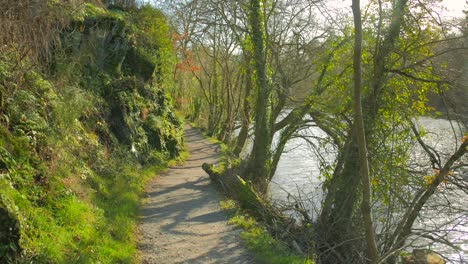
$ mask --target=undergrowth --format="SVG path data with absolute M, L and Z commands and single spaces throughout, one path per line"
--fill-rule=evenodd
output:
M 82 5 L 76 0 L 58 5 L 55 1 L 45 1 L 41 8 L 48 11 L 50 24 L 66 15 L 68 21 L 55 28 L 50 27 L 46 40 L 53 34 L 53 42 L 45 43 L 47 53 L 40 47 L 29 48 L 18 42 L 18 38 L 0 38 L 4 42 L 0 49 L 0 263 L 138 263 L 135 232 L 140 201 L 146 182 L 158 172 L 188 156 L 182 146 L 183 123 L 176 113 L 166 89 L 170 89 L 172 78 L 165 69 L 173 69 L 168 29 L 161 12 L 147 6 L 131 13 L 120 10 L 111 11 L 89 3 Z M 146 51 L 144 55 L 128 60 L 135 50 Z M 138 67 L 149 73 L 143 76 L 136 72 L 126 70 Z M 21 53 L 24 47 L 39 54 L 28 56 Z M 24 8 L 34 8 L 33 1 L 21 0 L 30 4 Z M 139 41 L 160 38 L 157 43 Z M 73 17 L 64 9 L 73 7 Z M 155 14 L 160 18 L 154 21 L 148 19 Z M 164 70 L 155 72 L 156 68 Z
M 312 261 L 305 257 L 295 253 L 284 243 L 272 237 L 266 228 L 259 223 L 252 217 L 242 211 L 234 200 L 227 199 L 220 202 L 221 208 L 230 216 L 228 223 L 242 229 L 241 237 L 250 251 L 254 254 L 255 259 L 260 263 L 271 264 L 312 264 Z

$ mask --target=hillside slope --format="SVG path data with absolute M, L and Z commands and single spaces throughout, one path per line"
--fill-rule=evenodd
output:
M 182 122 L 177 116 L 167 91 L 173 86 L 171 72 L 175 62 L 165 18 L 159 11 L 147 6 L 127 12 L 118 9 L 106 10 L 103 6 L 77 1 L 51 1 L 9 0 L 0 5 L 0 23 L 6 27 L 0 35 L 0 256 L 0 262 L 73 263 L 136 263 L 136 243 L 133 236 L 140 196 L 145 182 L 170 160 L 178 157 L 182 150 Z

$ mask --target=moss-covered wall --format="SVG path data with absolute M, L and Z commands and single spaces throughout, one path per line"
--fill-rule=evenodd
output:
M 74 67 L 75 73 L 80 72 L 82 77 L 79 81 L 81 87 L 92 92 L 102 102 L 100 122 L 105 122 L 119 144 L 125 145 L 141 154 L 140 157 L 145 157 L 152 148 L 168 153 L 172 157 L 176 156 L 180 150 L 181 136 L 181 123 L 176 116 L 170 99 L 166 94 L 167 86 L 171 85 L 170 81 L 172 77 L 169 70 L 172 66 L 173 55 L 167 27 L 160 12 L 150 7 L 146 6 L 131 14 L 120 11 L 106 12 L 89 5 L 86 6 L 90 15 L 74 22 L 67 32 L 61 36 L 68 49 L 65 56 L 56 58 L 55 65 L 55 71 L 60 75 L 71 57 L 73 62 L 77 62 L 78 66 Z M 111 137 L 100 131 L 99 135 L 102 141 L 107 140 Z M 149 17 L 154 14 L 158 17 L 154 21 Z

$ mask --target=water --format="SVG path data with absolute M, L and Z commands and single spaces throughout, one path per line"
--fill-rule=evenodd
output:
M 293 138 L 287 145 L 278 165 L 277 170 L 269 187 L 269 197 L 279 205 L 283 204 L 300 203 L 303 207 L 308 209 L 313 219 L 320 213 L 320 206 L 324 193 L 322 189 L 322 180 L 320 176 L 320 167 L 332 164 L 336 156 L 336 151 L 322 139 L 327 135 L 317 127 L 311 127 L 297 133 L 305 138 Z M 468 217 L 464 209 L 468 204 L 468 194 L 458 190 L 454 185 L 446 184 L 434 196 L 422 213 L 424 221 L 420 221 L 415 224 L 415 228 L 430 228 L 437 231 L 430 235 L 435 236 L 442 240 L 447 238 L 459 248 L 455 249 L 448 247 L 442 243 L 431 243 L 431 249 L 441 254 L 449 259 L 450 263 L 467 263 L 465 258 L 468 254 Z M 420 126 L 424 127 L 427 133 L 424 138 L 426 143 L 438 150 L 442 154 L 452 154 L 460 143 L 464 130 L 446 120 L 421 117 L 417 122 Z M 415 144 L 411 151 L 412 161 L 428 161 L 427 157 L 419 145 Z M 428 241 L 418 236 L 412 243 L 412 247 L 428 247 Z M 464 170 L 464 175 L 458 175 L 468 180 L 468 171 Z M 428 164 L 424 164 L 428 173 L 432 170 Z M 452 210 L 446 210 L 449 203 Z M 465 154 L 464 160 L 468 163 L 468 159 Z

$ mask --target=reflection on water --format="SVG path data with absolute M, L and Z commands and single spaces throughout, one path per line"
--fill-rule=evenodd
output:
M 324 160 L 331 164 L 336 156 L 335 151 L 329 145 L 323 144 L 318 138 L 324 138 L 326 134 L 317 127 L 311 127 L 299 132 L 301 136 L 307 137 L 307 141 L 302 138 L 293 138 L 287 145 L 279 163 L 278 168 L 269 187 L 269 194 L 272 200 L 278 203 L 291 203 L 300 200 L 310 211 L 313 218 L 317 216 L 323 195 L 320 176 L 320 167 Z M 432 249 L 439 252 L 454 262 L 465 263 L 464 257 L 468 256 L 468 216 L 458 210 L 468 207 L 468 198 L 465 192 L 450 190 L 451 186 L 445 186 L 446 190 L 439 192 L 422 214 L 425 222 L 416 222 L 415 228 L 433 228 L 440 232 L 431 235 L 439 235 L 441 239 L 447 239 L 454 243 L 459 249 L 449 248 L 440 243 L 433 244 Z M 455 149 L 460 143 L 460 139 L 464 131 L 455 124 L 451 124 L 447 120 L 422 117 L 416 122 L 426 130 L 425 142 L 443 154 L 453 153 Z M 426 155 L 416 143 L 411 155 L 415 160 L 427 160 Z M 448 214 L 446 208 L 441 208 L 437 201 L 442 198 L 445 203 L 449 202 L 454 208 L 452 213 Z M 422 246 L 425 241 L 418 237 L 413 246 Z M 453 220 L 450 224 L 446 224 L 448 220 Z M 468 172 L 464 171 L 466 180 Z M 457 137 L 453 136 L 455 130 Z M 311 142 L 316 147 L 311 147 Z M 443 215 L 438 211 L 444 211 Z M 468 159 L 465 154 L 464 160 Z

